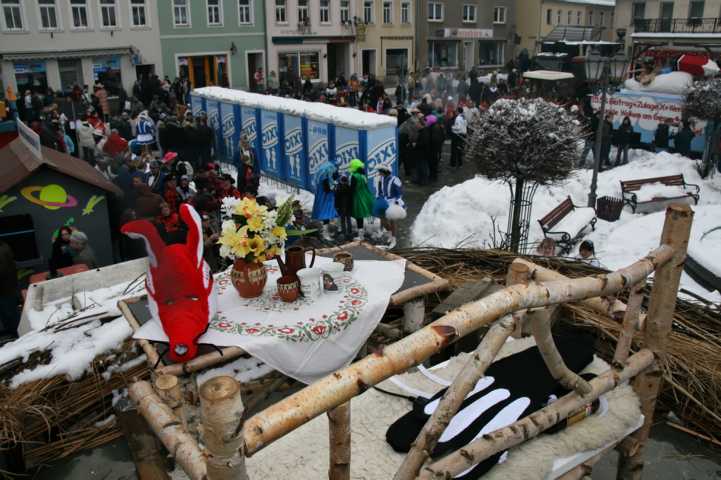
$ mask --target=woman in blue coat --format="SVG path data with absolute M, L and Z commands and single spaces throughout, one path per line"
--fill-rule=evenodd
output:
M 315 196 L 312 214 L 313 219 L 320 220 L 323 224 L 322 235 L 325 240 L 330 241 L 331 239 L 329 228 L 330 220 L 335 219 L 338 215 L 335 208 L 335 187 L 337 176 L 337 167 L 329 160 L 327 160 L 319 166 L 314 178 L 315 192 Z

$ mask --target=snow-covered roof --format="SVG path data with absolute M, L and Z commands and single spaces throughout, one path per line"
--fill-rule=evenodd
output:
M 613 7 L 617 4 L 615 0 L 560 0 L 564 3 L 582 4 L 598 6 Z
M 304 101 L 225 88 L 219 87 L 205 87 L 193 90 L 192 94 L 206 98 L 250 107 L 279 112 L 291 115 L 302 116 L 315 121 L 326 122 L 357 129 L 373 129 L 398 125 L 395 117 L 366 112 L 351 108 L 338 107 L 322 103 Z
M 555 81 L 569 79 L 573 79 L 574 75 L 570 73 L 566 72 L 555 71 L 549 70 L 537 70 L 535 71 L 528 71 L 523 74 L 523 77 L 527 79 L 534 79 L 551 81 Z

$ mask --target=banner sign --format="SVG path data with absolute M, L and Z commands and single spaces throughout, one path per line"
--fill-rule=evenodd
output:
M 39 135 L 18 118 L 17 121 L 17 129 L 19 137 L 25 146 L 30 150 L 33 155 L 39 159 L 42 159 L 42 149 Z
M 629 117 L 635 132 L 640 134 L 642 143 L 651 144 L 654 140 L 656 131 L 660 123 L 670 122 L 670 133 L 673 134 L 681 128 L 684 108 L 684 98 L 678 95 L 664 94 L 649 92 L 638 92 L 625 90 L 608 97 L 607 96 L 606 113 L 611 115 L 614 129 L 617 129 L 625 117 Z M 703 132 L 707 122 L 700 120 L 693 120 L 692 130 L 699 132 L 690 144 L 693 151 L 703 152 L 704 147 L 704 137 Z M 601 95 L 592 95 L 591 104 L 594 110 L 599 110 L 601 103 Z
M 237 165 L 239 161 L 239 144 L 241 137 L 246 137 L 255 150 L 262 174 L 288 184 L 311 191 L 315 189 L 313 178 L 320 165 L 329 159 L 335 163 L 341 172 L 346 172 L 351 160 L 358 158 L 366 164 L 366 170 L 371 179 L 377 175 L 376 168 L 382 164 L 389 166 L 397 174 L 397 128 L 393 126 L 380 126 L 368 129 L 343 126 L 300 115 L 259 108 L 253 106 L 192 94 L 191 105 L 194 116 L 205 110 L 210 125 L 216 135 L 216 155 L 219 160 Z

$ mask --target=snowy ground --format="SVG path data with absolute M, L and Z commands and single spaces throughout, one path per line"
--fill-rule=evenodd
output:
M 493 235 L 495 222 L 496 238 L 500 238 L 499 230 L 505 232 L 507 223 L 509 189 L 505 183 L 491 181 L 481 175 L 459 184 L 442 188 L 428 199 L 411 228 L 411 245 L 416 246 L 432 246 L 450 248 L 488 248 L 494 245 Z M 695 162 L 679 155 L 664 153 L 655 154 L 644 150 L 632 150 L 629 156 L 629 164 L 599 173 L 597 197 L 606 196 L 621 197 L 620 181 L 683 173 L 687 183 L 698 184 L 701 188 L 699 206 L 691 238 L 697 237 L 715 225 L 721 225 L 721 217 L 712 215 L 721 205 L 721 175 L 707 180 L 701 179 L 695 168 Z M 630 264 L 658 245 L 664 217 L 663 212 L 648 215 L 633 214 L 626 207 L 619 220 L 612 223 L 599 220 L 594 231 L 586 237 L 594 241 L 598 258 L 606 268 L 614 269 Z M 576 170 L 564 184 L 550 187 L 540 187 L 535 195 L 531 217 L 529 240 L 537 242 L 544 238 L 538 220 L 570 195 L 575 205 L 585 206 L 591 182 L 591 169 Z M 721 294 L 708 292 L 684 274 L 681 286 L 713 302 L 721 302 Z

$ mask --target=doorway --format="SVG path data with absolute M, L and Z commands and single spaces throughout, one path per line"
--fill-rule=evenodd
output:
M 188 78 L 192 88 L 198 88 L 208 86 L 218 86 L 229 87 L 228 66 L 228 56 L 224 54 L 217 55 L 182 56 L 178 57 L 178 70 L 179 76 Z
M 347 73 L 349 54 L 349 43 L 329 43 L 327 47 L 327 62 L 328 82 L 332 81 L 342 75 L 347 78 L 348 72 Z
M 473 42 L 464 42 L 463 51 L 464 67 L 466 71 L 470 71 L 474 65 L 474 47 Z
M 375 50 L 362 50 L 362 75 L 375 75 L 375 67 L 376 63 L 375 56 Z
M 264 52 L 246 52 L 247 66 L 246 72 L 248 80 L 248 86 L 250 91 L 256 92 L 262 89 L 262 85 L 259 85 L 255 78 L 255 74 L 259 69 L 264 69 Z M 262 70 L 262 77 L 264 82 L 266 73 Z
M 155 73 L 155 68 L 154 64 L 144 64 L 142 65 L 136 65 L 136 78 L 140 80 L 147 79 L 151 78 Z

